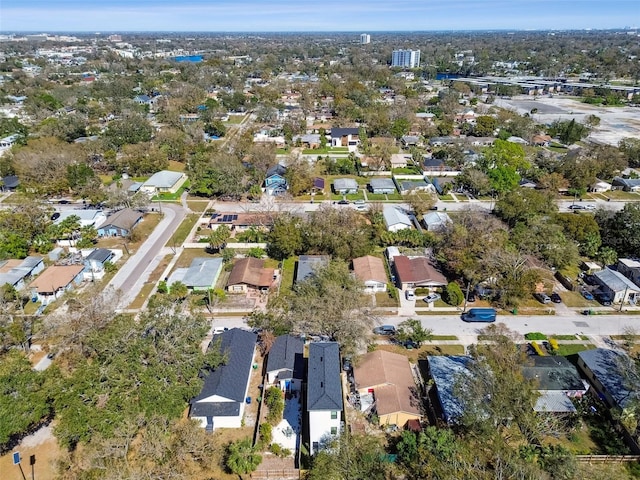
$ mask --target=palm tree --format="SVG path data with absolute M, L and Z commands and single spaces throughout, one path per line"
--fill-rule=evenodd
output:
M 228 448 L 228 454 L 226 464 L 227 467 L 232 473 L 240 475 L 247 474 L 255 471 L 262 461 L 262 457 L 257 453 L 251 443 L 250 437 L 231 443 Z
M 219 225 L 209 236 L 209 246 L 210 250 L 215 251 L 221 250 L 225 246 L 229 239 L 231 235 L 231 231 L 227 225 Z

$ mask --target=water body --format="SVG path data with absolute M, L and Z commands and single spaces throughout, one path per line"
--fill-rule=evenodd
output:
M 177 62 L 181 62 L 198 63 L 203 61 L 203 57 L 200 55 L 193 55 L 189 56 L 177 56 L 173 59 Z
M 456 79 L 461 77 L 462 76 L 458 74 L 444 73 L 437 73 L 436 76 L 436 80 L 443 80 Z

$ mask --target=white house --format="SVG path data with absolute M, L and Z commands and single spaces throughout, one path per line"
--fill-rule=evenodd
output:
M 451 219 L 447 213 L 434 211 L 427 213 L 423 214 L 423 221 L 425 228 L 429 231 L 439 231 L 443 230 L 452 223 Z
M 165 170 L 153 174 L 148 180 L 144 182 L 140 188 L 141 191 L 151 194 L 164 193 L 176 193 L 186 181 L 187 177 L 185 173 Z
M 246 330 L 234 328 L 215 336 L 209 346 L 213 345 L 217 348 L 217 341 L 220 341 L 219 349 L 227 355 L 227 361 L 213 370 L 204 370 L 201 375 L 205 380 L 200 394 L 191 400 L 189 417 L 199 421 L 202 427 L 208 431 L 212 431 L 217 428 L 241 428 L 249 388 L 257 338 L 256 334 Z
M 413 223 L 407 214 L 401 208 L 394 205 L 385 205 L 383 211 L 383 216 L 385 225 L 388 231 L 395 232 L 404 229 L 408 229 L 413 227 Z
M 105 222 L 107 218 L 105 214 L 102 210 L 90 209 L 84 210 L 68 210 L 61 212 L 59 217 L 55 220 L 54 224 L 59 224 L 69 217 L 76 216 L 79 218 L 80 227 L 86 227 L 91 226 L 97 229 L 100 226 Z
M 309 451 L 313 455 L 323 448 L 330 439 L 340 434 L 342 422 L 343 399 L 340 367 L 339 346 L 337 342 L 311 342 L 309 346 L 307 389 L 307 400 L 309 443 Z
M 355 276 L 365 284 L 365 293 L 387 292 L 387 276 L 383 261 L 381 258 L 368 255 L 366 256 L 353 259 L 353 268 Z

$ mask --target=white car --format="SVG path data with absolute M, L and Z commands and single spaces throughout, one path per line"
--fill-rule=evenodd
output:
M 441 297 L 440 294 L 436 293 L 432 293 L 424 297 L 424 302 L 428 303 L 432 303 L 438 300 L 440 300 Z
M 594 210 L 596 209 L 596 205 L 590 204 L 588 204 L 583 207 L 587 210 Z

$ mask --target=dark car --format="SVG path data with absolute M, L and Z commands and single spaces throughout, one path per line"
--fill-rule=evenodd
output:
M 340 205 L 347 205 L 351 203 L 347 200 L 341 200 L 337 202 Z
M 584 298 L 588 300 L 594 300 L 594 296 L 588 291 L 587 290 L 583 290 L 581 293 Z
M 551 302 L 551 298 L 547 295 L 544 293 L 535 293 L 534 296 L 538 301 L 544 304 L 547 304 Z
M 562 300 L 559 294 L 555 292 L 553 293 L 552 293 L 550 297 L 552 302 L 555 303 L 561 303 L 562 301 Z
M 70 204 L 71 202 L 70 200 L 62 199 L 58 201 L 58 204 Z
M 467 296 L 467 302 L 470 303 L 474 303 L 476 300 L 476 296 L 474 292 L 469 292 L 469 294 Z
M 60 212 L 56 212 L 51 216 L 51 220 L 53 221 L 57 220 L 60 216 L 61 215 Z
M 604 306 L 611 306 L 612 302 L 612 301 L 609 295 L 602 293 L 600 293 L 595 295 L 596 300 Z
M 575 204 L 569 206 L 568 209 L 573 210 L 584 210 L 585 208 L 584 206 Z
M 373 333 L 377 335 L 395 335 L 396 331 L 395 327 L 392 325 L 383 325 L 373 329 Z

